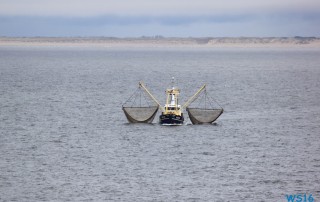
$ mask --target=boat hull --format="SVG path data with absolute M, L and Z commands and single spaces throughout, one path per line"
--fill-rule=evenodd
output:
M 183 125 L 184 119 L 183 115 L 179 116 L 180 115 L 168 114 L 162 114 L 161 116 L 160 114 L 159 121 L 161 125 Z

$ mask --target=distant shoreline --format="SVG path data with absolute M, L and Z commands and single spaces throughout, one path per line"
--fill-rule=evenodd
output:
M 288 48 L 293 47 L 320 48 L 320 38 L 316 37 L 223 37 L 183 38 L 172 37 L 168 38 L 162 37 L 150 37 L 128 38 L 102 37 L 0 37 L 0 46 L 24 46 L 67 47 L 140 47 L 183 47 L 224 47 L 239 47 L 243 48 L 258 47 L 286 47 Z

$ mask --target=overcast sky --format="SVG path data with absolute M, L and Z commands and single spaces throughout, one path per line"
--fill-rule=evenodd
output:
M 320 36 L 320 0 L 203 0 L 191 1 L 185 0 L 0 0 L 0 36 L 101 36 L 132 37 L 161 35 L 166 37 L 175 36 L 187 37 L 191 36 L 198 37 L 223 37 L 256 36 L 260 37 L 275 36 Z

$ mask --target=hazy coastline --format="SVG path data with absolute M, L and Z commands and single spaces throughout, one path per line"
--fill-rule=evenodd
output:
M 159 36 L 153 37 L 124 38 L 106 37 L 0 37 L 0 46 L 48 46 L 87 47 L 244 47 L 242 48 L 251 47 L 293 47 L 320 48 L 320 38 L 316 37 L 223 37 L 183 38 L 172 37 L 168 38 Z

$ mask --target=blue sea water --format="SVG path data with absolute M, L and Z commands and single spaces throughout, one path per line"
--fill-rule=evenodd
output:
M 316 202 L 320 198 L 320 49 L 253 48 L 247 49 L 217 48 L 213 49 L 193 48 L 182 49 L 174 48 L 78 48 L 56 47 L 0 47 L 0 201 L 287 201 L 286 194 L 312 194 Z M 176 78 L 184 102 L 205 82 L 208 92 L 226 110 L 214 125 L 186 125 L 178 127 L 168 127 L 157 125 L 158 117 L 154 120 L 154 124 L 128 124 L 120 107 L 138 87 L 138 82 L 143 80 L 158 100 L 164 104 L 165 90 L 170 84 L 172 75 Z

